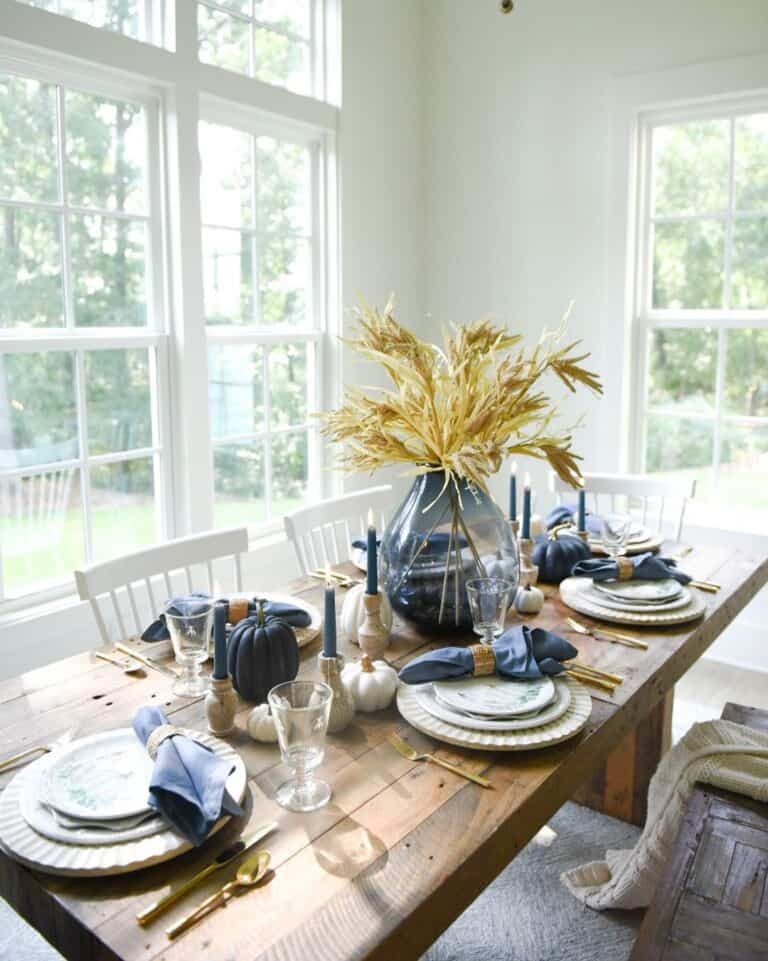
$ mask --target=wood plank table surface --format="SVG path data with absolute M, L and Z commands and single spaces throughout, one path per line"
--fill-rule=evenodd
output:
M 594 690 L 592 718 L 578 736 L 553 748 L 512 754 L 476 752 L 445 746 L 416 732 L 393 709 L 359 717 L 344 733 L 330 737 L 322 773 L 333 785 L 332 803 L 317 812 L 301 815 L 283 810 L 273 800 L 275 789 L 288 775 L 275 746 L 255 744 L 245 732 L 246 704 L 238 716 L 239 731 L 229 740 L 245 761 L 249 777 L 247 811 L 199 849 L 167 863 L 130 875 L 100 879 L 64 879 L 30 871 L 0 852 L 0 893 L 66 957 L 75 961 L 182 961 L 197 957 L 215 961 L 381 959 L 415 959 L 466 908 L 567 799 L 590 780 L 663 700 L 675 683 L 768 580 L 768 560 L 725 548 L 697 548 L 683 562 L 687 572 L 721 584 L 719 593 L 703 595 L 708 612 L 694 623 L 661 630 L 637 629 L 650 645 L 647 652 L 572 634 L 564 621 L 569 612 L 552 587 L 543 611 L 527 622 L 559 631 L 578 647 L 581 660 L 624 675 L 626 681 L 611 695 Z M 159 704 L 176 724 L 205 729 L 203 703 L 172 697 L 169 679 L 153 671 L 144 678 L 132 677 L 85 653 L 0 684 L 0 759 L 36 744 L 49 743 L 77 723 L 79 736 L 130 724 L 135 709 L 143 703 Z M 172 943 L 164 929 L 234 873 L 234 868 L 215 876 L 146 930 L 135 924 L 137 911 L 196 872 L 242 832 L 274 819 L 280 829 L 267 840 L 275 873 L 268 884 L 231 901 Z M 385 741 L 394 729 L 419 746 L 490 777 L 495 787 L 488 791 L 434 765 L 408 762 Z M 388 656 L 397 666 L 442 640 L 428 640 L 403 623 L 397 623 Z M 302 650 L 301 675 L 317 677 L 318 640 Z M 323 585 L 301 580 L 287 590 L 319 604 Z M 358 649 L 341 644 L 342 653 L 354 658 Z M 14 772 L 0 774 L 0 788 L 8 783 Z

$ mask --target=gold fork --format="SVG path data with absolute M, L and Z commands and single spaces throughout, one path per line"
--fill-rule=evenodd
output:
M 34 754 L 47 754 L 65 745 L 71 741 L 77 730 L 77 726 L 73 726 L 58 738 L 49 744 L 45 744 L 37 745 L 4 759 L 0 763 L 0 772 L 5 769 Z
M 599 640 L 601 634 L 619 643 L 629 647 L 645 650 L 648 650 L 648 643 L 643 640 L 609 630 L 600 628 L 599 630 L 591 629 L 571 617 L 567 617 L 567 621 L 573 630 L 580 634 L 593 637 Z
M 388 738 L 389 743 L 394 748 L 405 758 L 412 761 L 429 761 L 436 764 L 485 788 L 492 788 L 492 784 L 488 779 L 473 773 L 462 767 L 448 762 L 433 754 L 417 752 L 410 744 L 393 732 Z

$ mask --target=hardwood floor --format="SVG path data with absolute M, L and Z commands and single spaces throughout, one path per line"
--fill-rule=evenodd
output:
M 711 660 L 699 660 L 676 685 L 673 716 L 673 740 L 678 741 L 693 723 L 719 717 L 726 702 L 734 702 L 768 710 L 768 673 L 748 670 Z

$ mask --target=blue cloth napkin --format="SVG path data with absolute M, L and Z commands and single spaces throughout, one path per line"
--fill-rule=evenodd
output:
M 572 504 L 570 505 L 561 505 L 554 508 L 548 513 L 545 521 L 547 530 L 551 530 L 552 528 L 565 523 L 570 523 L 575 526 L 578 513 L 578 505 Z M 585 514 L 585 520 L 586 530 L 591 533 L 597 534 L 601 534 L 601 521 L 599 516 L 588 511 Z
M 668 578 L 673 578 L 684 585 L 689 583 L 692 578 L 677 568 L 675 559 L 669 558 L 663 558 L 648 552 L 627 558 L 632 562 L 633 568 L 631 579 L 644 580 L 660 580 Z M 573 576 L 587 576 L 597 581 L 619 580 L 616 560 L 611 558 L 592 558 L 577 562 L 573 567 L 571 572 Z
M 175 735 L 164 740 L 159 746 L 150 783 L 148 803 L 196 847 L 202 844 L 213 826 L 224 814 L 241 815 L 244 811 L 226 790 L 226 781 L 233 769 L 232 763 L 219 757 L 207 747 L 192 739 L 181 735 Z M 169 722 L 163 712 L 155 706 L 144 706 L 137 711 L 133 719 L 133 728 L 140 741 L 145 745 L 152 731 Z
M 561 662 L 576 657 L 578 651 L 572 644 L 553 633 L 540 628 L 530 628 L 526 625 L 518 625 L 508 630 L 494 641 L 493 648 L 496 661 L 496 672 L 502 676 L 520 679 L 533 679 L 548 675 L 556 675 L 566 670 Z M 468 647 L 448 647 L 428 652 L 414 659 L 399 671 L 399 678 L 406 683 L 413 684 L 472 675 L 474 670 L 473 655 Z
M 284 602 L 266 601 L 263 606 L 265 618 L 279 618 L 294 627 L 307 627 L 311 622 L 311 615 L 305 610 Z M 210 594 L 198 592 L 194 592 L 179 598 L 172 598 L 169 602 L 168 611 L 173 614 L 179 614 L 190 616 L 202 611 L 204 605 L 210 603 L 212 599 Z M 164 612 L 147 627 L 141 636 L 144 641 L 155 641 L 166 640 L 170 638 Z M 248 615 L 257 613 L 258 606 L 255 599 L 250 599 L 248 607 Z

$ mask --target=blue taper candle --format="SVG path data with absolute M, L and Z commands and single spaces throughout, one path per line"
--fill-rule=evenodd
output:
M 335 588 L 326 581 L 324 612 L 323 639 L 323 656 L 330 658 L 335 658 L 337 654 L 336 618 L 335 599 Z
M 514 462 L 511 468 L 509 492 L 509 517 L 511 521 L 517 521 L 517 486 L 516 465 Z
M 223 603 L 216 603 L 214 610 L 214 658 L 213 679 L 224 679 L 228 676 L 227 657 L 226 623 L 227 619 L 227 605 Z
M 585 523 L 586 525 L 585 517 L 586 513 L 585 500 L 585 491 L 582 487 L 578 492 L 578 529 L 580 532 L 586 530 Z
M 376 529 L 373 523 L 373 518 L 369 514 L 369 524 L 367 532 L 367 566 L 366 593 L 370 595 L 376 595 L 378 591 L 377 550 L 377 538 Z
M 523 507 L 521 537 L 524 539 L 530 539 L 531 498 L 530 478 L 526 475 L 523 494 Z

